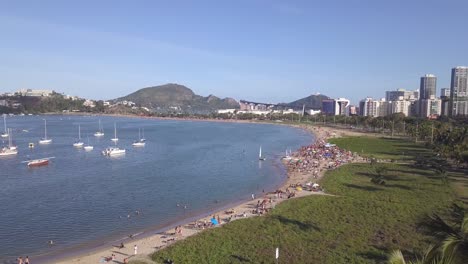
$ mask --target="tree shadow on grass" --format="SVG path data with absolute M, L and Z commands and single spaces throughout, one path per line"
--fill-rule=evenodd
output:
M 372 260 L 377 262 L 378 263 L 384 263 L 388 260 L 388 256 L 387 256 L 384 254 L 374 251 L 365 251 L 367 252 L 362 252 L 358 253 L 358 255 L 368 260 Z
M 365 191 L 381 191 L 384 189 L 375 187 L 371 186 L 363 186 L 352 184 L 344 184 L 344 186 L 351 188 L 357 189 Z
M 245 257 L 237 255 L 230 255 L 230 258 L 233 258 L 239 261 L 240 262 L 251 262 L 251 260 Z
M 290 219 L 280 215 L 275 215 L 271 218 L 278 220 L 283 224 L 288 225 L 294 225 L 298 227 L 302 230 L 307 230 L 312 229 L 320 232 L 321 230 L 318 226 L 314 224 L 309 222 L 305 223 L 294 219 Z
M 410 187 L 405 185 L 397 184 L 387 184 L 384 186 L 394 188 L 398 188 L 404 190 L 412 190 L 414 189 Z

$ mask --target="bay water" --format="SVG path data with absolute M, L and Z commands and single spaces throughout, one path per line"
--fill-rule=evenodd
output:
M 177 222 L 247 199 L 253 193 L 260 194 L 264 191 L 273 191 L 285 178 L 285 170 L 280 160 L 287 148 L 294 150 L 313 141 L 313 135 L 296 128 L 270 124 L 237 123 L 133 118 L 101 116 L 48 115 L 44 116 L 16 116 L 7 118 L 7 124 L 13 131 L 13 140 L 19 148 L 18 156 L 0 157 L 0 262 L 7 263 L 19 256 L 35 256 L 60 252 L 116 241 L 141 231 L 168 227 Z M 106 157 L 101 154 L 102 149 L 115 144 L 109 140 L 114 136 L 114 123 L 117 127 L 118 147 L 127 149 L 126 154 L 118 157 Z M 94 145 L 94 150 L 88 152 L 71 146 L 78 136 L 78 125 L 80 125 L 82 141 Z M 48 166 L 29 168 L 24 161 L 43 157 L 54 157 Z M 131 143 L 139 138 L 138 129 L 145 132 L 146 146 L 140 148 L 132 147 Z M 48 145 L 39 145 L 38 140 L 44 136 L 44 118 L 47 122 L 48 135 L 53 141 Z M 93 135 L 98 129 L 100 119 L 106 136 L 98 138 Z M 265 161 L 258 160 L 260 146 L 265 157 Z M 31 149 L 27 146 L 31 142 L 36 146 Z M 54 246 L 47 245 L 50 240 L 54 240 Z M 1 144 L 8 144 L 6 139 Z

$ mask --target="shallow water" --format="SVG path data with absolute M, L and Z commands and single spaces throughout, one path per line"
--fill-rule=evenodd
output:
M 13 139 L 19 147 L 19 155 L 11 157 L 0 157 L 0 261 L 10 260 L 22 255 L 35 255 L 79 247 L 97 241 L 108 241 L 121 238 L 148 228 L 166 225 L 187 217 L 249 197 L 251 193 L 260 193 L 272 189 L 284 179 L 284 170 L 279 160 L 287 148 L 293 150 L 312 141 L 312 136 L 304 131 L 286 126 L 250 124 L 160 120 L 87 116 L 24 116 L 7 118 L 8 126 L 14 129 Z M 102 156 L 100 151 L 113 144 L 110 140 L 113 136 L 113 122 L 117 122 L 118 146 L 128 150 L 124 156 L 113 158 Z M 78 124 L 81 124 L 81 133 L 84 143 L 88 139 L 95 149 L 90 152 L 74 148 L 72 144 L 78 135 Z M 29 168 L 21 161 L 50 156 L 55 157 L 47 167 Z M 143 128 L 147 142 L 144 148 L 135 148 L 130 145 L 138 136 L 138 128 Z M 47 121 L 48 136 L 54 140 L 51 145 L 38 145 L 37 141 L 44 135 L 44 117 Z M 98 128 L 98 119 L 101 119 L 106 135 L 102 138 L 97 138 L 92 135 Z M 267 160 L 259 163 L 258 156 L 260 144 Z M 52 239 L 56 244 L 51 249 L 46 243 Z M 27 148 L 30 141 L 37 145 L 34 149 Z

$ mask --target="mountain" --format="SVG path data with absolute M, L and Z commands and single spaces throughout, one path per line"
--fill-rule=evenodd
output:
M 179 109 L 186 112 L 192 112 L 196 113 L 213 111 L 218 109 L 235 108 L 239 108 L 239 103 L 235 100 L 231 98 L 226 98 L 222 99 L 212 95 L 205 97 L 196 94 L 190 89 L 185 86 L 177 84 L 164 84 L 164 85 L 149 87 L 141 89 L 128 95 L 114 100 L 115 101 L 121 101 L 125 100 L 133 102 L 140 106 L 147 107 L 151 109 L 165 110 L 172 109 Z
M 290 108 L 297 109 L 302 109 L 303 105 L 305 105 L 305 108 L 310 109 L 321 109 L 322 107 L 322 100 L 326 99 L 330 99 L 328 96 L 320 94 L 315 94 L 304 98 L 285 104 L 285 106 Z

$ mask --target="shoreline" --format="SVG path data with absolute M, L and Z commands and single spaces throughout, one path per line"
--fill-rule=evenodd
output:
M 157 251 L 178 241 L 203 231 L 203 230 L 194 226 L 203 223 L 210 222 L 210 215 L 217 216 L 218 219 L 222 219 L 219 226 L 224 225 L 233 215 L 226 212 L 227 208 L 232 208 L 235 212 L 236 218 L 251 217 L 259 216 L 251 211 L 255 207 L 256 203 L 269 198 L 275 197 L 273 207 L 289 198 L 276 198 L 273 192 L 266 192 L 261 196 L 250 199 L 240 199 L 236 202 L 230 203 L 221 207 L 214 208 L 208 212 L 205 212 L 182 220 L 156 230 L 150 230 L 144 231 L 136 238 L 129 238 L 121 241 L 127 246 L 121 249 L 108 245 L 113 242 L 109 242 L 104 245 L 85 252 L 66 256 L 62 255 L 52 259 L 47 259 L 49 263 L 63 264 L 70 263 L 77 263 L 75 264 L 88 263 L 105 262 L 104 258 L 109 257 L 115 254 L 115 259 L 112 263 L 123 263 L 125 257 L 131 261 L 139 259 L 144 260 L 148 260 L 150 255 Z M 324 161 L 320 161 L 318 167 L 318 172 L 313 180 L 313 175 L 310 171 L 306 173 L 302 172 L 292 171 L 288 168 L 288 164 L 283 159 L 283 164 L 287 174 L 277 188 L 281 190 L 287 189 L 297 184 L 305 184 L 311 180 L 318 182 L 324 176 L 327 166 Z M 302 129 L 314 135 L 314 140 L 309 144 L 313 144 L 321 141 L 325 142 L 328 138 L 358 133 L 349 131 L 341 131 L 326 127 L 319 127 L 302 125 L 284 124 L 293 127 Z M 324 192 L 300 191 L 295 192 L 295 197 L 302 197 L 312 195 L 328 195 Z M 180 225 L 181 235 L 177 235 L 173 228 Z M 138 253 L 134 255 L 133 245 L 138 245 Z M 213 121 L 211 120 L 191 120 L 194 121 Z M 45 263 L 39 260 L 34 263 Z M 249 121 L 245 123 L 260 123 Z M 298 149 L 294 155 L 297 155 Z

